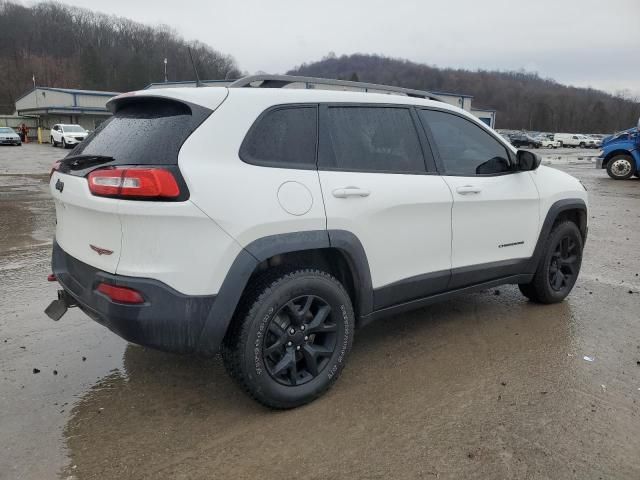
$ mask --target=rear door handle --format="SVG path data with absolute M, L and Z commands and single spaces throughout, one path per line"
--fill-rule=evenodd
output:
M 360 197 L 367 197 L 370 195 L 370 191 L 366 189 L 361 188 L 352 186 L 347 186 L 349 187 L 337 188 L 332 191 L 333 196 L 337 198 Z
M 477 194 L 481 192 L 481 188 L 471 185 L 464 185 L 466 186 L 461 186 L 456 189 L 457 193 L 464 195 L 473 194 Z

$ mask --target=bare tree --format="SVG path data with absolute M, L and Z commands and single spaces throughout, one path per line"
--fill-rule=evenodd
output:
M 362 81 L 402 86 L 410 88 L 463 93 L 473 95 L 473 105 L 479 107 L 488 107 L 496 109 L 498 126 L 503 128 L 536 130 L 540 131 L 606 133 L 630 127 L 636 124 L 640 115 L 640 103 L 627 92 L 619 92 L 615 95 L 588 88 L 578 88 L 562 85 L 550 79 L 541 78 L 538 74 L 524 71 L 500 71 L 445 69 L 403 60 L 374 55 L 357 54 L 339 57 L 329 54 L 319 62 L 302 64 L 288 73 L 329 78 L 351 78 L 354 74 Z
M 188 59 L 187 48 L 192 45 L 202 78 L 219 79 L 238 77 L 240 73 L 233 57 L 223 54 L 200 42 L 188 42 L 167 26 L 150 27 L 119 17 L 95 13 L 85 9 L 69 7 L 56 3 L 39 3 L 30 7 L 4 0 L 0 0 L 0 106 L 0 112 L 12 112 L 15 99 L 32 86 L 32 75 L 36 76 L 38 85 L 118 91 L 128 91 L 142 88 L 150 83 L 164 81 L 164 59 L 168 58 L 168 75 L 170 80 L 193 80 L 193 69 Z

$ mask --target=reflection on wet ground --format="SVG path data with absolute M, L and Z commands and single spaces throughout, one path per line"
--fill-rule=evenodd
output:
M 219 360 L 175 356 L 130 345 L 75 311 L 71 311 L 58 323 L 51 322 L 41 313 L 57 288 L 43 281 L 48 271 L 49 247 L 40 243 L 50 237 L 53 224 L 44 186 L 46 175 L 31 185 L 32 176 L 18 173 L 16 184 L 4 174 L 0 149 L 0 203 L 12 205 L 2 213 L 2 244 L 0 250 L 0 439 L 0 478 L 147 478 L 332 478 L 338 476 L 377 478 L 640 478 L 640 329 L 637 312 L 640 298 L 640 263 L 634 247 L 640 237 L 637 191 L 640 181 L 613 182 L 586 161 L 568 161 L 560 166 L 585 182 L 591 194 L 590 230 L 582 277 L 566 303 L 545 307 L 529 304 L 512 285 L 479 293 L 378 322 L 358 332 L 344 376 L 326 396 L 309 406 L 288 412 L 270 412 L 251 401 L 230 382 Z M 45 153 L 37 149 L 38 161 L 44 164 Z
M 0 222 L 0 253 L 22 248 L 28 248 L 51 243 L 51 232 L 54 219 L 54 210 L 46 186 L 48 175 L 0 175 L 0 209 L 2 209 L 2 222 Z

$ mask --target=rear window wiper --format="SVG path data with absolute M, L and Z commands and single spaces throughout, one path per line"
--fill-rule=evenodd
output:
M 110 156 L 100 155 L 75 155 L 71 156 L 68 156 L 61 160 L 61 167 L 63 166 L 71 170 L 79 170 L 93 166 L 112 162 L 116 159 Z

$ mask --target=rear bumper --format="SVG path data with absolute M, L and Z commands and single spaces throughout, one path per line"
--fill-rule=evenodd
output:
M 128 341 L 145 346 L 178 353 L 192 353 L 196 351 L 203 328 L 217 296 L 190 296 L 181 294 L 165 284 L 156 280 L 110 274 L 99 270 L 76 259 L 62 250 L 62 248 L 54 241 L 52 259 L 52 270 L 63 289 L 77 302 L 79 307 L 94 320 Z M 145 303 L 138 305 L 116 303 L 94 289 L 101 282 L 132 288 L 140 292 L 145 299 Z

